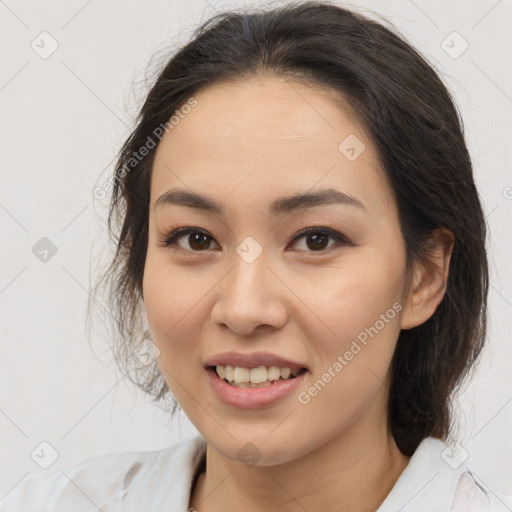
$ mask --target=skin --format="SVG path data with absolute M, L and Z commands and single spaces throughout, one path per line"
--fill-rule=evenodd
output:
M 410 459 L 400 452 L 388 427 L 387 409 L 391 360 L 400 330 L 420 325 L 432 315 L 443 296 L 453 241 L 449 233 L 439 231 L 438 243 L 429 262 L 415 263 L 413 275 L 406 275 L 406 253 L 395 200 L 381 168 L 371 139 L 344 102 L 330 91 L 273 77 L 212 85 L 194 96 L 198 104 L 161 140 L 156 152 L 151 183 L 148 248 L 143 283 L 144 304 L 151 335 L 160 352 L 159 364 L 171 392 L 207 442 L 206 473 L 201 473 L 191 493 L 190 505 L 200 512 L 225 510 L 266 511 L 318 510 L 375 511 L 386 497 Z M 298 391 L 307 391 L 366 328 L 371 326 L 397 302 L 402 308 L 307 405 L 299 402 L 295 392 L 271 406 L 244 411 L 222 403 L 211 387 L 202 363 L 208 358 L 223 351 L 269 351 L 308 365 L 310 372 Z M 364 208 L 338 204 L 323 205 L 274 218 L 268 212 L 268 206 L 275 198 L 329 187 L 347 193 L 364 204 Z M 155 207 L 156 199 L 173 187 L 210 196 L 226 207 L 225 217 L 178 204 Z M 177 245 L 166 247 L 160 242 L 173 228 L 195 226 L 210 234 L 202 250 L 190 245 L 188 234 L 181 237 Z M 330 237 L 318 251 L 308 236 L 292 242 L 299 230 L 308 227 L 328 227 L 348 238 L 350 243 L 338 243 Z M 355 161 L 349 161 L 337 148 L 349 134 L 355 134 L 367 147 Z M 254 238 L 264 251 L 253 263 L 246 263 L 235 250 L 248 235 Z M 250 441 L 261 454 L 255 465 L 245 465 L 236 453 Z

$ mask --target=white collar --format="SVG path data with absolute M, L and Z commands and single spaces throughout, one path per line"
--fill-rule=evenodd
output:
M 430 437 L 423 439 L 389 494 L 376 512 L 450 512 L 451 506 L 461 474 L 469 469 L 463 464 L 452 467 L 445 461 L 447 447 L 442 441 Z M 163 510 L 184 512 L 188 510 L 191 488 L 195 475 L 206 453 L 206 441 L 199 435 L 160 452 L 156 460 L 152 460 L 152 470 L 141 475 L 146 482 L 137 481 L 137 488 L 144 489 L 144 493 L 137 493 L 131 496 L 129 491 L 123 504 L 130 510 L 162 511 Z M 163 486 L 161 478 L 167 478 L 169 482 Z
M 450 512 L 459 480 L 462 473 L 468 470 L 466 466 L 455 459 L 451 460 L 449 456 L 451 452 L 442 441 L 432 437 L 428 437 L 423 439 L 412 456 L 408 464 L 401 474 L 391 491 L 376 512 Z

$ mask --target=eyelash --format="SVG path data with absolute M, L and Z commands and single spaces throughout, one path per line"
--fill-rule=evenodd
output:
M 315 234 L 319 234 L 327 236 L 334 240 L 339 245 L 351 245 L 351 242 L 341 234 L 331 229 L 322 227 L 312 227 L 301 230 L 292 240 L 291 243 L 295 243 L 308 235 Z M 209 233 L 201 229 L 192 227 L 182 227 L 174 230 L 164 236 L 160 239 L 160 243 L 165 247 L 169 247 L 176 244 L 177 240 L 186 235 L 193 233 L 203 234 L 212 240 L 215 240 Z M 333 246 L 316 251 L 304 251 L 310 253 L 325 253 L 337 245 L 335 243 Z M 180 247 L 176 248 L 179 249 L 195 253 L 207 252 L 210 248 L 203 251 L 197 251 L 185 249 Z

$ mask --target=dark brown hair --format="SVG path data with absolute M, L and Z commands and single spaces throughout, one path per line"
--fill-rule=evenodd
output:
M 348 101 L 371 137 L 397 202 L 409 269 L 412 262 L 428 257 L 431 236 L 436 228 L 447 228 L 454 236 L 455 240 L 444 298 L 431 318 L 419 327 L 401 331 L 393 358 L 389 405 L 389 425 L 399 450 L 410 456 L 424 437 L 431 436 L 446 440 L 452 429 L 451 399 L 477 361 L 485 341 L 488 268 L 485 245 L 486 225 L 473 177 L 472 166 L 464 138 L 461 118 L 447 89 L 436 72 L 416 50 L 402 38 L 390 24 L 378 22 L 330 2 L 290 2 L 274 8 L 224 12 L 213 17 L 199 27 L 186 45 L 174 53 L 156 79 L 140 111 L 136 127 L 122 147 L 116 165 L 108 222 L 109 232 L 116 245 L 116 255 L 98 285 L 107 285 L 115 330 L 114 351 L 119 363 L 131 380 L 158 400 L 169 398 L 169 391 L 156 362 L 144 367 L 135 356 L 136 346 L 150 337 L 141 320 L 142 283 L 147 249 L 150 181 L 155 148 L 135 163 L 133 157 L 158 127 L 163 125 L 198 91 L 221 81 L 234 81 L 257 77 L 277 76 L 327 88 Z

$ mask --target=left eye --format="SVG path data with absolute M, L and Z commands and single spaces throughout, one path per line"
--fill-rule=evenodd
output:
M 338 243 L 339 244 L 348 244 L 348 240 L 344 236 L 337 232 L 326 228 L 309 228 L 302 231 L 291 241 L 295 242 L 302 239 L 306 239 L 306 247 L 311 250 L 305 252 L 320 252 L 324 250 L 329 249 Z M 335 242 L 330 246 L 326 245 L 329 239 L 331 239 Z
M 305 239 L 307 248 L 306 252 L 320 252 L 333 247 L 337 243 L 342 245 L 350 242 L 341 234 L 333 230 L 326 228 L 308 228 L 298 233 L 290 243 L 295 244 L 300 240 Z M 162 239 L 162 245 L 167 246 L 177 245 L 180 249 L 189 250 L 189 248 L 183 246 L 178 242 L 183 238 L 188 237 L 185 243 L 188 243 L 193 252 L 203 252 L 210 249 L 210 244 L 214 239 L 207 232 L 197 228 L 178 228 Z M 327 245 L 330 238 L 334 243 Z

